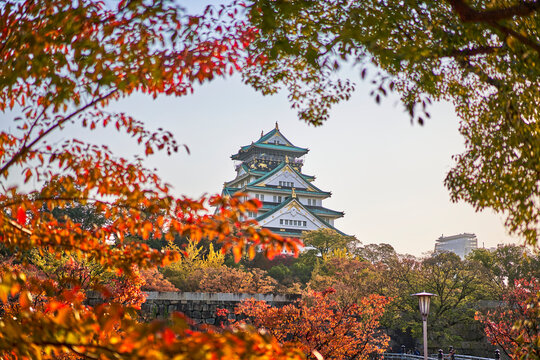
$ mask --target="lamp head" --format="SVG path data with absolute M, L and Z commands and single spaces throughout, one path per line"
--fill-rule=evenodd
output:
M 412 296 L 417 296 L 419 301 L 419 306 L 420 312 L 423 318 L 427 318 L 429 311 L 430 300 L 432 296 L 437 296 L 434 294 L 425 292 L 421 292 L 421 293 L 412 294 Z

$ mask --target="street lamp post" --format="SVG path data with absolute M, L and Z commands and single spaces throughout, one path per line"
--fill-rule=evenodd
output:
M 430 298 L 437 295 L 425 292 L 420 293 L 412 294 L 412 296 L 417 296 L 419 301 L 419 307 L 423 322 L 423 334 L 424 356 L 424 360 L 428 359 L 427 333 L 427 319 L 429 312 Z

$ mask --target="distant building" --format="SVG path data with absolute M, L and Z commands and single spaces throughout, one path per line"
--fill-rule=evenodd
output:
M 283 236 L 294 237 L 302 237 L 302 232 L 326 228 L 332 229 L 343 235 L 343 233 L 334 227 L 334 220 L 344 216 L 343 212 L 330 209 L 323 206 L 323 200 L 331 196 L 330 192 L 321 190 L 313 184 L 315 177 L 302 173 L 303 157 L 309 150 L 295 146 L 281 133 L 276 122 L 275 129 L 261 136 L 258 140 L 240 148 L 237 154 L 230 157 L 237 162 L 235 169 L 237 173 L 234 179 L 224 184 L 222 195 L 231 195 L 241 192 L 252 198 L 257 198 L 263 203 L 257 214 L 249 213 L 247 218 L 256 219 L 262 227 Z
M 435 248 L 436 253 L 445 251 L 452 252 L 456 254 L 463 259 L 467 255 L 473 250 L 478 248 L 478 242 L 477 238 L 475 234 L 468 233 L 458 234 L 459 235 L 445 236 L 441 235 L 436 241 Z

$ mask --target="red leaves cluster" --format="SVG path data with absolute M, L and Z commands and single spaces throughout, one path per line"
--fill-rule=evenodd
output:
M 216 268 L 207 268 L 202 271 L 202 275 L 199 287 L 201 292 L 216 293 L 239 293 L 262 294 L 273 293 L 276 289 L 277 281 L 267 275 L 265 271 L 256 268 L 247 270 L 238 269 L 225 266 L 221 266 Z
M 164 292 L 169 291 L 179 291 L 171 282 L 164 278 L 163 274 L 160 273 L 157 268 L 150 268 L 145 270 L 141 271 L 141 275 L 144 279 L 144 283 L 141 287 L 141 290 L 146 291 L 160 291 Z
M 308 358 L 318 358 L 319 353 L 324 359 L 369 359 L 371 355 L 384 353 L 390 339 L 379 330 L 379 321 L 389 300 L 379 295 L 372 295 L 363 299 L 357 304 L 342 305 L 332 299 L 331 294 L 335 291 L 329 290 L 323 293 L 313 292 L 299 300 L 294 304 L 279 308 L 270 306 L 263 301 L 248 300 L 242 303 L 235 311 L 238 315 L 246 316 L 251 324 L 257 328 L 263 329 L 275 337 L 282 343 L 298 346 Z
M 193 82 L 205 82 L 264 60 L 250 57 L 245 48 L 257 34 L 235 16 L 236 7 L 206 10 L 201 16 L 189 17 L 171 1 L 121 1 L 114 9 L 100 1 L 42 0 L 8 1 L 0 6 L 0 111 L 20 111 L 15 131 L 0 131 L 0 179 L 11 184 L 10 173 L 21 168 L 27 191 L 14 186 L 0 191 L 0 240 L 3 250 L 15 254 L 22 267 L 5 264 L 0 290 L 0 299 L 12 312 L 0 321 L 0 354 L 15 358 L 59 358 L 66 355 L 122 359 L 157 359 L 185 353 L 192 358 L 237 358 L 254 356 L 283 357 L 296 354 L 280 347 L 274 339 L 250 332 L 217 334 L 187 332 L 183 319 L 175 318 L 171 327 L 161 323 L 144 324 L 137 321 L 134 310 L 144 300 L 140 288 L 142 283 L 138 271 L 165 265 L 180 258 L 180 252 L 152 250 L 144 241 L 151 237 L 170 240 L 180 236 L 197 241 L 203 238 L 220 242 L 225 251 L 232 250 L 237 259 L 245 250 L 252 254 L 260 245 L 270 257 L 284 249 L 296 252 L 298 244 L 260 229 L 255 222 L 243 220 L 247 211 L 256 211 L 259 203 L 237 197 L 201 199 L 177 198 L 153 171 L 145 168 L 140 157 L 130 160 L 115 156 L 106 145 L 93 145 L 74 138 L 47 144 L 47 137 L 73 121 L 89 131 L 114 126 L 118 132 L 134 138 L 147 156 L 159 150 L 174 152 L 179 148 L 169 131 L 150 131 L 140 122 L 125 114 L 109 114 L 104 108 L 111 101 L 138 91 L 153 95 L 166 94 L 180 96 L 192 91 Z M 121 277 L 112 288 L 71 282 L 61 292 L 56 281 L 45 281 L 23 269 L 29 264 L 24 255 L 29 250 L 76 258 L 99 266 Z M 53 210 L 89 205 L 104 218 L 104 224 L 86 226 L 69 217 L 56 218 Z M 95 307 L 83 305 L 84 289 L 112 295 L 107 304 Z M 212 215 L 208 205 L 221 208 L 216 215 Z
M 169 322 L 155 321 L 149 324 L 141 323 L 136 320 L 137 316 L 133 311 L 117 303 L 107 303 L 92 308 L 83 304 L 84 299 L 78 290 L 65 291 L 57 298 L 35 306 L 28 302 L 32 298 L 22 301 L 16 312 L 4 313 L 0 327 L 0 347 L 2 351 L 2 358 L 9 359 L 47 358 L 58 359 L 66 356 L 108 359 L 171 359 L 180 354 L 188 354 L 190 359 L 208 359 L 208 354 L 217 359 L 244 359 L 248 358 L 301 359 L 299 353 L 280 345 L 271 337 L 252 332 L 222 333 L 191 331 L 185 318 L 179 314 L 174 314 Z M 20 292 L 18 288 L 24 288 L 25 278 L 21 273 L 3 274 L 0 289 L 0 297 L 5 300 L 6 292 L 24 298 L 29 294 L 24 291 Z
M 504 303 L 497 309 L 483 314 L 478 312 L 475 318 L 484 324 L 487 337 L 494 345 L 499 345 L 510 359 L 531 359 L 540 358 L 540 282 L 534 278 L 530 281 L 523 280 L 516 280 L 515 286 L 509 287 L 507 292 L 504 297 Z

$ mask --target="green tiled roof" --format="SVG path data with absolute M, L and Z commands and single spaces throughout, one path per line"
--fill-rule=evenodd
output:
M 322 207 L 311 207 L 307 206 L 306 208 L 307 208 L 312 212 L 316 214 L 324 215 L 337 216 L 344 216 L 344 212 L 337 211 L 330 209 Z
M 263 142 L 267 140 L 276 134 L 277 134 L 281 135 L 284 139 L 290 143 L 290 141 L 288 141 L 278 129 L 274 128 L 274 129 L 262 136 L 257 142 L 258 143 Z
M 275 128 L 250 145 L 242 146 L 237 154 L 232 155 L 231 158 L 236 159 L 240 154 L 240 152 L 244 152 L 248 150 L 253 147 L 256 147 L 265 149 L 278 150 L 288 151 L 306 154 L 310 149 L 294 146 L 279 130 L 280 129 Z M 286 145 L 268 144 L 264 142 L 269 139 L 276 134 L 283 138 L 288 144 Z
M 233 195 L 240 190 L 240 188 L 226 187 L 224 187 L 222 193 L 223 195 L 227 195 L 231 196 Z
M 270 171 L 266 173 L 261 177 L 255 180 L 252 184 L 255 184 L 266 179 L 270 176 L 276 173 L 285 167 L 286 163 L 284 162 L 280 163 L 280 164 Z
M 249 184 L 245 187 L 250 190 L 263 191 L 279 192 L 282 193 L 289 194 L 292 192 L 292 188 L 285 188 L 271 187 L 252 185 Z M 311 191 L 295 188 L 295 193 L 300 194 L 314 196 L 320 195 L 325 196 L 331 196 L 331 192 L 317 191 Z
M 301 237 L 303 232 L 307 231 L 306 230 L 298 231 L 287 231 L 291 229 L 277 228 L 277 230 L 271 230 L 275 233 L 281 236 L 286 237 Z M 280 229 L 284 229 L 284 231 L 280 231 Z
M 344 216 L 344 212 L 342 212 L 322 207 L 313 207 L 308 205 L 302 204 L 305 208 L 309 210 L 313 213 L 319 215 L 339 216 L 340 217 Z M 272 210 L 275 206 L 279 206 L 277 205 L 273 205 L 266 203 L 263 202 L 262 210 L 266 210 L 268 211 Z
M 281 137 L 289 144 L 294 147 L 294 146 L 279 130 L 276 125 L 276 128 L 275 128 L 266 134 L 261 137 L 261 138 L 254 143 L 258 144 L 263 143 L 275 135 L 279 135 Z
M 310 149 L 293 146 L 282 145 L 274 144 L 258 143 L 255 143 L 241 147 L 241 150 L 245 151 L 251 147 L 256 147 L 270 149 L 283 150 L 297 152 L 308 152 L 309 150 Z
M 272 170 L 261 177 L 252 182 L 253 183 L 248 184 L 248 186 L 255 186 L 262 181 L 266 180 L 269 177 L 278 172 L 282 169 L 288 164 L 284 162 L 282 162 L 282 163 Z M 316 192 L 331 194 L 329 192 L 325 192 L 321 190 L 314 185 L 310 183 L 306 176 L 298 172 L 294 167 L 290 166 L 290 170 L 291 169 L 312 187 L 316 190 Z M 301 191 L 303 190 L 299 190 L 297 191 Z
M 254 170 L 250 169 L 249 172 L 256 175 L 264 175 L 269 171 L 255 170 Z
M 256 220 L 259 221 L 264 219 L 270 215 L 274 213 L 288 204 L 294 199 L 292 198 L 288 198 L 290 199 L 287 199 L 269 211 L 257 217 Z

